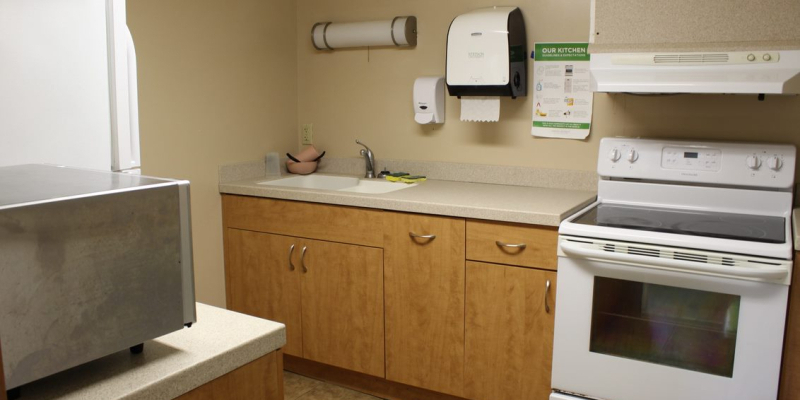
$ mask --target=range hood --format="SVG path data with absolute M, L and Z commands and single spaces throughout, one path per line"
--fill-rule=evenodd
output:
M 668 0 L 591 0 L 589 45 L 591 80 L 591 88 L 598 92 L 747 94 L 800 94 L 800 23 L 800 0 Z
M 715 93 L 738 94 L 800 94 L 800 50 L 769 50 L 765 51 L 703 52 L 593 53 L 590 61 L 591 89 L 596 92 L 661 93 Z

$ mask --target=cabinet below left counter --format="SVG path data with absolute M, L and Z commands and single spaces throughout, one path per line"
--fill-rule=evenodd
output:
M 269 400 L 283 399 L 283 363 L 282 348 L 286 343 L 286 332 L 283 324 L 197 303 L 197 324 L 144 343 L 144 353 L 134 355 L 125 350 L 79 366 L 21 387 L 21 396 L 26 400 L 51 399 L 78 400 L 109 399 L 175 399 L 188 400 L 214 398 L 257 398 Z

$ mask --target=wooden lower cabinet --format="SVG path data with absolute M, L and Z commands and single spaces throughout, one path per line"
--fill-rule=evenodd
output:
M 376 376 L 384 376 L 383 296 L 383 249 L 320 241 L 228 228 L 226 236 L 226 271 L 228 286 L 228 309 L 284 323 L 287 330 L 286 354 L 292 355 Z
M 310 240 L 304 240 L 302 246 L 308 249 L 300 268 L 305 271 L 302 275 L 302 329 L 304 358 L 380 377 L 384 377 L 384 328 L 383 249 Z
M 286 354 L 303 357 L 303 344 L 301 328 L 301 292 L 299 271 L 289 265 L 290 248 L 293 244 L 297 247 L 296 238 L 228 228 L 226 255 L 227 307 L 231 310 L 282 323 L 286 325 L 287 342 L 283 349 Z M 295 253 L 300 250 L 295 248 Z
M 556 229 L 550 228 L 336 206 L 232 196 L 223 197 L 227 298 L 229 309 L 284 323 L 287 330 L 287 369 L 327 379 L 332 376 L 354 388 L 391 398 L 498 400 L 502 399 L 543 400 L 549 397 L 555 303 Z M 359 223 L 348 225 L 350 219 Z
M 216 400 L 237 399 L 284 400 L 283 386 L 284 382 L 283 375 L 283 357 L 280 351 L 274 351 L 182 395 L 176 398 L 180 400 Z
M 462 396 L 464 381 L 464 291 L 465 267 L 465 223 L 463 219 L 401 213 L 390 213 L 386 218 L 384 242 L 385 256 L 386 379 L 439 392 Z
M 547 400 L 551 390 L 551 371 L 555 306 L 556 272 L 468 261 L 466 267 L 465 379 L 464 397 L 476 400 L 514 399 L 523 400 Z

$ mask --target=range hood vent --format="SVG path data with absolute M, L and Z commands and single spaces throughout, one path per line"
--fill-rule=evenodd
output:
M 591 87 L 594 92 L 665 93 L 717 93 L 740 94 L 800 94 L 800 50 L 768 51 L 648 53 L 592 53 L 590 61 Z
M 683 53 L 679 54 L 655 54 L 652 61 L 656 64 L 674 64 L 697 63 L 725 63 L 729 61 L 729 56 L 725 53 Z

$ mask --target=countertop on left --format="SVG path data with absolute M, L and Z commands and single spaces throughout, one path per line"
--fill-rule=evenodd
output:
M 190 328 L 183 329 L 146 342 L 143 353 L 136 355 L 124 350 L 21 387 L 21 399 L 27 400 L 50 399 L 79 399 L 83 400 L 100 399 L 173 399 L 284 346 L 286 342 L 285 328 L 283 324 L 254 317 L 203 304 L 197 302 L 197 322 Z

